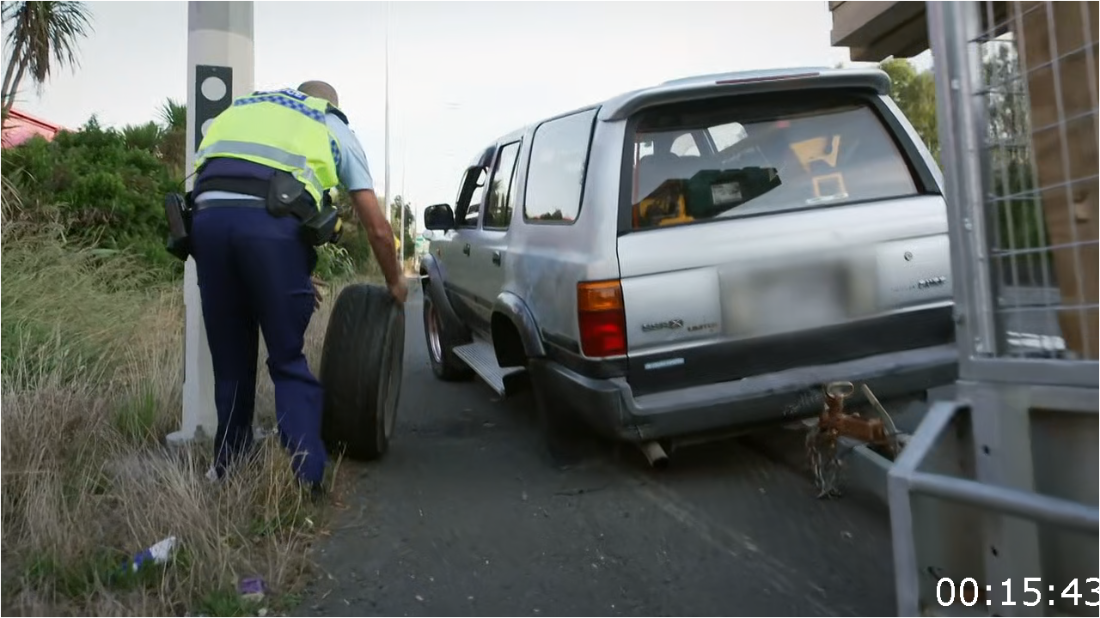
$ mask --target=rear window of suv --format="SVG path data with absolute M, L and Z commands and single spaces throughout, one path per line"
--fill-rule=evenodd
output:
M 762 96 L 715 99 L 642 111 L 633 123 L 633 147 L 626 150 L 629 188 L 632 226 L 635 230 L 784 211 L 917 195 L 918 185 L 902 152 L 867 98 L 857 95 L 812 93 L 808 95 Z

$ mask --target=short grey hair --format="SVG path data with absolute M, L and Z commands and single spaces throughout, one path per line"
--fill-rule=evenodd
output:
M 298 87 L 299 91 L 308 95 L 326 100 L 334 106 L 339 106 L 337 93 L 333 86 L 325 82 L 313 80 L 304 82 Z

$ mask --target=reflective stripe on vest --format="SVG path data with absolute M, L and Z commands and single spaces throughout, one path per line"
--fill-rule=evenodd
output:
M 208 159 L 221 157 L 239 159 L 293 173 L 320 206 L 324 191 L 338 185 L 337 167 L 340 159 L 340 148 L 326 121 L 326 113 L 331 106 L 325 101 L 291 90 L 258 92 L 235 99 L 230 107 L 216 117 L 207 129 L 195 157 L 195 168 L 199 169 Z
M 277 162 L 285 166 L 301 170 L 295 175 L 301 180 L 313 187 L 320 194 L 326 189 L 309 166 L 307 158 L 265 145 L 255 143 L 230 140 L 222 140 L 212 144 L 196 153 L 196 159 L 204 159 L 212 156 L 239 155 L 247 155 Z

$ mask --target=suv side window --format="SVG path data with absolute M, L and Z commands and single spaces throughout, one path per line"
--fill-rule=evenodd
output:
M 524 219 L 533 222 L 560 222 L 573 223 L 579 213 L 588 154 L 596 110 L 592 109 L 548 121 L 540 125 L 535 131 L 532 143 L 525 190 Z
M 521 142 L 514 142 L 504 146 L 499 150 L 496 164 L 490 184 L 490 190 L 487 209 L 483 225 L 487 229 L 507 229 L 511 219 L 515 199 L 514 192 L 516 163 Z
M 745 138 L 747 134 L 743 126 L 738 122 L 733 122 L 709 128 L 708 131 L 714 143 L 716 151 L 721 152 Z
M 456 224 L 459 227 L 477 227 L 487 177 L 487 173 L 486 169 L 482 168 L 478 170 L 478 176 L 476 188 L 473 191 L 468 203 L 461 203 L 461 194 L 456 201 Z M 466 184 L 467 176 L 464 176 L 459 191 Z
M 679 157 L 696 157 L 700 156 L 700 152 L 694 137 L 691 133 L 683 133 L 672 142 L 670 149 L 671 153 Z

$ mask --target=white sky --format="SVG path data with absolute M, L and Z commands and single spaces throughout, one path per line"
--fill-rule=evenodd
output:
M 837 64 L 849 60 L 848 49 L 830 47 L 831 21 L 826 2 L 678 2 L 395 2 L 390 4 L 391 184 L 420 210 L 428 204 L 452 201 L 464 165 L 487 141 L 533 120 L 607 98 L 623 91 L 689 75 L 758 68 Z M 76 72 L 60 70 L 38 96 L 28 87 L 15 107 L 69 127 L 79 127 L 95 112 L 103 124 L 114 125 L 152 121 L 166 97 L 186 101 L 186 2 L 90 2 L 94 32 L 78 46 L 82 63 Z M 255 2 L 255 88 L 294 86 L 307 79 L 324 79 L 337 87 L 343 107 L 365 147 L 378 190 L 384 191 L 385 2 Z

